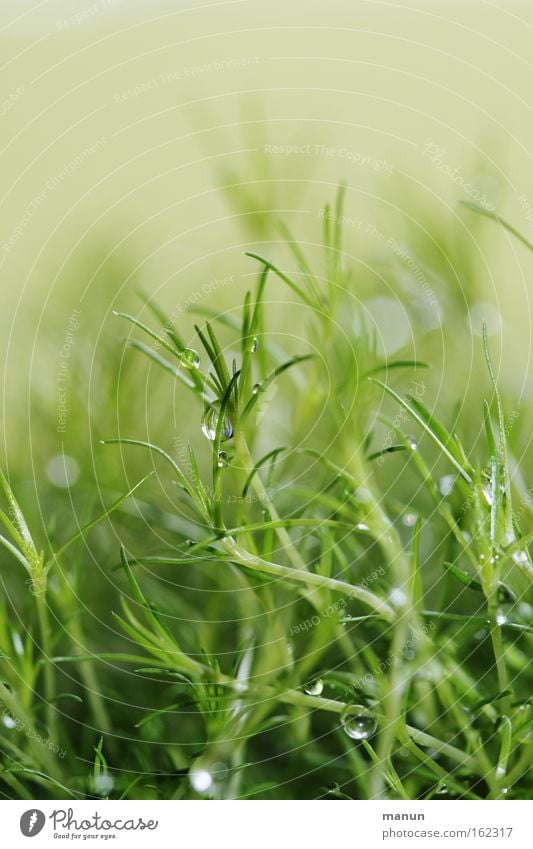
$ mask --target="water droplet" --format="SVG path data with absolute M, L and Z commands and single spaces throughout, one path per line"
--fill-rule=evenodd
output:
M 218 456 L 218 460 L 217 464 L 219 468 L 223 468 L 227 466 L 229 462 L 230 456 L 227 452 L 223 451 L 219 451 Z
M 448 789 L 447 784 L 443 783 L 438 785 L 435 795 L 448 795 Z
M 355 498 L 355 500 L 362 504 L 369 504 L 372 500 L 372 494 L 369 489 L 365 488 L 358 488 L 355 492 L 350 494 Z
M 102 773 L 93 777 L 93 790 L 95 794 L 102 797 L 106 797 L 110 795 L 114 787 L 114 781 L 111 775 Z
M 205 412 L 202 421 L 201 428 L 202 432 L 210 442 L 215 440 L 220 411 L 220 404 L 212 404 Z M 226 415 L 222 431 L 222 440 L 227 440 L 231 438 L 233 434 L 233 428 L 230 422 Z
M 438 484 L 439 491 L 443 496 L 447 496 L 451 493 L 453 489 L 454 479 L 454 475 L 446 475 L 441 477 Z
M 408 447 L 413 451 L 417 451 L 418 445 L 416 439 L 414 436 L 408 435 L 407 438 Z
M 341 721 L 342 727 L 347 736 L 355 740 L 363 740 L 367 739 L 373 735 L 377 728 L 377 722 L 372 712 L 367 708 L 361 705 L 351 705 L 346 707 L 341 715 Z
M 526 602 L 521 602 L 518 606 L 518 613 L 521 618 L 526 622 L 530 622 L 533 618 L 533 607 Z
M 259 341 L 257 337 L 254 337 L 251 344 L 250 351 L 251 353 L 255 353 L 258 349 L 259 345 Z
M 500 611 L 497 611 L 495 619 L 497 624 L 500 626 L 505 625 L 507 622 L 507 617 L 503 611 L 499 610 Z
M 306 694 L 312 696 L 319 696 L 322 694 L 324 687 L 324 681 L 320 678 L 312 679 L 305 684 L 303 688 Z
M 517 551 L 512 554 L 512 559 L 517 565 L 522 567 L 526 567 L 530 573 L 533 572 L 530 560 L 528 554 L 524 551 Z
M 366 524 L 361 522 L 356 525 L 356 530 L 368 532 L 370 530 L 369 526 Z
M 199 353 L 191 348 L 184 348 L 181 352 L 181 357 L 183 364 L 187 366 L 193 368 L 198 368 L 201 362 Z
M 403 516 L 402 521 L 405 526 L 409 527 L 413 527 L 416 523 L 417 518 L 416 514 L 412 513 L 408 513 Z
M 483 488 L 483 494 L 488 505 L 492 507 L 493 501 L 493 497 L 492 490 L 491 486 L 487 484 Z
M 192 539 L 187 539 L 184 544 L 190 547 L 194 546 L 196 543 L 196 541 Z
M 194 768 L 189 774 L 190 783 L 193 790 L 199 794 L 204 794 L 210 789 L 213 783 L 213 778 L 211 774 L 208 770 L 200 768 Z
M 12 632 L 12 640 L 14 648 L 16 653 L 20 656 L 24 655 L 24 647 L 20 635 L 16 632 Z
M 496 779 L 501 779 L 505 777 L 506 773 L 506 767 L 501 764 L 499 764 L 496 769 L 495 774 Z
M 517 599 L 515 594 L 506 584 L 500 583 L 497 588 L 497 597 L 498 603 L 503 604 L 512 604 L 516 603 Z
M 389 600 L 393 606 L 398 607 L 403 607 L 407 601 L 407 597 L 405 593 L 402 589 L 398 588 L 393 588 L 389 595 Z
M 53 457 L 48 463 L 46 467 L 46 473 L 48 478 L 53 485 L 58 488 L 67 489 L 75 485 L 79 479 L 80 469 L 78 462 L 73 458 L 67 455 L 61 454 Z
M 210 771 L 216 784 L 222 784 L 227 778 L 229 774 L 229 769 L 226 763 L 220 762 L 216 762 L 210 769 Z
M 15 728 L 17 726 L 17 722 L 11 717 L 7 715 L 3 715 L 2 720 L 3 724 L 8 728 L 11 729 Z
M 508 787 L 504 787 L 500 789 L 502 790 L 501 791 L 502 795 L 507 795 L 509 791 L 509 789 Z
M 481 628 L 483 629 L 480 629 L 474 633 L 474 639 L 479 642 L 480 642 L 486 639 L 488 635 L 488 630 L 485 628 Z

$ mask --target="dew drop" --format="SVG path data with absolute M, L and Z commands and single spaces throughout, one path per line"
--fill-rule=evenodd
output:
M 407 527 L 413 527 L 416 523 L 417 518 L 416 514 L 412 513 L 408 513 L 403 516 L 402 520 L 403 524 Z
M 444 496 L 448 496 L 453 490 L 454 479 L 454 475 L 446 475 L 441 477 L 438 483 L 439 492 Z
M 533 571 L 530 560 L 528 554 L 524 551 L 517 551 L 512 554 L 512 559 L 517 565 L 522 567 L 526 567 L 531 574 Z
M 372 500 L 372 493 L 366 488 L 358 488 L 352 495 L 356 501 L 362 504 L 369 504 Z
M 500 604 L 512 604 L 516 603 L 517 599 L 514 593 L 507 585 L 503 583 L 499 583 L 497 590 L 497 599 Z
M 12 640 L 14 648 L 16 653 L 20 656 L 24 655 L 24 647 L 20 635 L 16 632 L 12 632 Z
M 361 705 L 351 705 L 346 707 L 341 715 L 341 721 L 342 727 L 347 736 L 355 740 L 363 740 L 367 739 L 373 735 L 377 728 L 377 722 L 372 712 L 367 708 Z
M 52 485 L 58 488 L 65 489 L 71 488 L 77 483 L 80 473 L 80 468 L 78 462 L 73 458 L 67 455 L 61 454 L 53 457 L 48 463 L 46 467 L 46 473 L 48 478 Z
M 393 606 L 398 607 L 403 607 L 407 601 L 407 597 L 404 591 L 399 588 L 393 588 L 389 595 L 389 600 Z
M 201 425 L 202 432 L 207 439 L 211 441 L 214 441 L 216 437 L 216 433 L 219 417 L 219 404 L 214 404 L 207 408 L 204 414 Z M 222 440 L 227 440 L 231 438 L 233 434 L 233 428 L 230 422 L 226 415 L 224 422 L 222 433 Z
M 224 451 L 219 451 L 217 464 L 219 468 L 223 468 L 227 466 L 230 458 L 228 453 Z
M 254 337 L 251 344 L 250 351 L 251 353 L 255 353 L 258 349 L 259 345 L 259 341 L 257 337 Z
M 8 715 L 4 715 L 2 718 L 3 723 L 7 728 L 12 729 L 16 727 L 17 723 L 13 718 Z
M 408 435 L 407 438 L 408 447 L 413 451 L 416 451 L 418 447 L 418 444 L 415 437 Z
M 503 611 L 499 610 L 500 611 L 497 611 L 495 619 L 497 624 L 501 626 L 505 625 L 508 622 L 507 617 Z
M 314 696 L 319 696 L 322 694 L 324 687 L 324 681 L 320 678 L 314 678 L 307 682 L 303 687 L 304 691 L 307 695 Z
M 206 793 L 211 787 L 213 783 L 213 778 L 210 772 L 205 769 L 198 768 L 192 770 L 189 775 L 190 784 L 194 791 L 200 794 Z
M 531 621 L 533 618 L 533 607 L 526 602 L 520 602 L 518 606 L 518 613 L 523 620 L 527 622 Z
M 492 490 L 491 486 L 487 484 L 483 488 L 483 494 L 488 505 L 492 507 L 493 501 L 493 497 Z
M 194 368 L 198 368 L 200 365 L 200 356 L 197 351 L 191 348 L 185 348 L 181 353 L 181 359 L 184 365 L 188 367 Z
M 361 523 L 363 522 L 356 524 L 356 530 L 368 532 L 370 530 L 369 526 L 365 523 Z
M 93 777 L 93 789 L 95 794 L 101 797 L 106 797 L 110 795 L 114 787 L 114 781 L 111 775 L 102 773 Z

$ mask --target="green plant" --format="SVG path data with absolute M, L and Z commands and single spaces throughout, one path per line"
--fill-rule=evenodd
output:
M 123 544 L 109 574 L 118 580 L 117 610 L 108 607 L 119 632 L 105 649 L 93 634 L 91 651 L 82 652 L 86 616 L 75 615 L 83 578 L 76 561 L 59 570 L 69 546 L 86 544 L 95 521 L 87 522 L 68 543 L 41 556 L 7 481 L 3 486 L 11 512 L 0 516 L 9 535 L 0 541 L 28 572 L 33 585 L 39 639 L 13 658 L 8 611 L 2 615 L 1 649 L 9 658 L 10 679 L 0 692 L 11 722 L 32 723 L 61 739 L 68 753 L 82 747 L 85 767 L 73 782 L 72 758 L 51 758 L 19 728 L 20 745 L 14 748 L 7 729 L 1 739 L 10 752 L 0 776 L 11 794 L 31 796 L 35 780 L 46 793 L 133 798 L 312 798 L 524 798 L 528 794 L 531 760 L 531 676 L 527 662 L 532 636 L 530 518 L 509 445 L 510 431 L 485 332 L 488 400 L 479 416 L 485 442 L 468 447 L 458 415 L 445 425 L 433 411 L 431 371 L 407 351 L 395 359 L 385 357 L 359 306 L 343 247 L 343 188 L 333 209 L 323 211 L 324 272 L 317 273 L 288 229 L 284 229 L 294 271 L 253 251 L 247 257 L 258 269 L 256 286 L 246 294 L 241 310 L 220 314 L 204 309 L 192 343 L 146 295 L 143 300 L 158 326 L 155 331 L 141 314 L 117 313 L 133 327 L 128 343 L 193 397 L 180 408 L 197 421 L 198 440 L 161 445 L 133 433 L 105 441 L 119 447 L 125 467 L 150 454 L 160 486 L 141 499 L 132 490 L 97 518 L 106 519 L 113 512 Z M 298 333 L 284 334 L 281 346 L 269 317 L 271 299 L 297 298 Z M 84 734 L 58 721 L 60 697 L 84 700 Z M 84 673 L 74 693 L 58 693 L 58 685 L 74 666 Z M 123 684 L 136 700 L 133 710 L 119 698 Z M 145 522 L 159 531 L 143 543 Z M 49 577 L 56 568 L 58 584 L 51 593 Z M 50 628 L 50 613 L 65 627 Z M 129 504 L 131 524 L 119 513 Z M 397 389 L 409 374 L 409 392 Z

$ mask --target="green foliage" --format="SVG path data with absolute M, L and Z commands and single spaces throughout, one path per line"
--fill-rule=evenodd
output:
M 342 215 L 345 191 L 340 188 L 334 210 L 324 212 L 324 270 L 316 271 L 288 229 L 282 228 L 295 271 L 250 250 L 247 257 L 258 269 L 256 286 L 244 295 L 240 317 L 212 314 L 196 330 L 198 353 L 146 293 L 142 300 L 158 325 L 156 329 L 131 312 L 116 312 L 136 336 L 128 342 L 178 385 L 183 410 L 204 435 L 181 451 L 139 435 L 107 435 L 105 453 L 120 452 L 130 478 L 143 480 L 75 530 L 66 543 L 54 538 L 42 546 L 3 475 L 6 512 L 1 512 L 6 563 L 22 566 L 31 590 L 21 601 L 27 637 L 21 642 L 10 595 L 0 610 L 1 698 L 4 708 L 0 785 L 6 797 L 58 796 L 136 798 L 313 798 L 525 798 L 531 763 L 531 560 L 528 548 L 533 534 L 516 502 L 522 498 L 513 470 L 505 414 L 485 331 L 486 399 L 483 409 L 469 408 L 486 436 L 482 450 L 429 401 L 432 373 L 408 351 L 386 361 L 361 317 L 343 254 Z M 300 299 L 298 352 L 279 350 L 269 321 L 269 290 Z M 100 580 L 86 552 L 105 562 L 105 577 L 118 583 L 111 600 L 92 597 L 89 582 Z M 93 605 L 99 617 L 116 625 L 107 640 L 90 623 Z M 424 373 L 424 397 L 401 386 Z M 359 710 L 369 732 L 349 720 Z M 15 585 L 18 576 L 6 571 L 5 584 Z

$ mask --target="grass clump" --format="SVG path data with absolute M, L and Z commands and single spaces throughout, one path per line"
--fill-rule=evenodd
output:
M 125 467 L 152 464 L 160 485 L 161 510 L 177 519 L 154 537 L 129 525 L 121 530 L 120 558 L 109 571 L 118 586 L 111 648 L 82 651 L 84 618 L 73 611 L 78 571 L 56 568 L 89 537 L 94 519 L 48 556 L 39 552 L 8 483 L 3 481 L 9 512 L 0 516 L 8 534 L 0 542 L 27 572 L 34 596 L 37 637 L 29 628 L 27 643 L 15 653 L 8 609 L 0 631 L 7 675 L 0 692 L 9 722 L 1 730 L 4 764 L 0 777 L 6 795 L 61 794 L 139 798 L 514 798 L 528 797 L 531 760 L 531 676 L 527 661 L 533 635 L 529 511 L 512 506 L 521 495 L 508 445 L 509 428 L 485 332 L 486 403 L 477 415 L 484 430 L 484 445 L 465 445 L 456 413 L 445 424 L 433 409 L 431 371 L 413 356 L 385 357 L 358 301 L 343 249 L 343 189 L 334 208 L 323 213 L 324 270 L 318 274 L 288 230 L 284 231 L 295 271 L 253 250 L 247 255 L 258 276 L 239 310 L 218 314 L 204 309 L 193 342 L 146 296 L 141 314 L 116 313 L 132 327 L 128 343 L 178 382 L 183 420 L 196 419 L 198 440 L 162 445 L 131 432 L 104 441 L 119 447 Z M 291 333 L 271 328 L 274 301 L 295 300 L 298 321 Z M 23 732 L 29 724 L 63 745 L 68 756 L 54 759 Z M 61 699 L 82 700 L 83 710 L 61 723 Z M 57 693 L 73 666 L 81 673 L 71 694 Z M 123 680 L 135 707 L 124 710 L 119 695 Z M 125 506 L 124 496 L 96 518 L 102 520 Z M 128 496 L 141 525 L 143 506 L 131 490 Z M 50 610 L 65 626 L 51 629 Z

